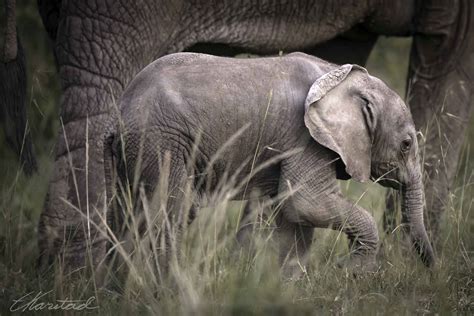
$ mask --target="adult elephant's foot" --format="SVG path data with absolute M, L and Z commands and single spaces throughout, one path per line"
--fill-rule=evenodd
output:
M 68 275 L 73 272 L 80 272 L 90 267 L 97 282 L 102 279 L 101 271 L 106 252 L 106 238 L 104 198 L 105 187 L 103 176 L 103 157 L 102 148 L 98 142 L 91 139 L 88 148 L 76 148 L 58 157 L 54 166 L 53 177 L 50 182 L 45 208 L 41 216 L 38 231 L 38 241 L 40 255 L 39 262 L 40 271 L 45 271 L 54 263 L 59 264 L 59 270 Z

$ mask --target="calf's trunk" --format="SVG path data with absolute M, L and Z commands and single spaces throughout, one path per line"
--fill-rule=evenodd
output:
M 435 262 L 434 252 L 429 240 L 424 224 L 423 215 L 424 193 L 421 178 L 421 174 L 419 171 L 412 182 L 402 187 L 402 210 L 403 222 L 409 231 L 409 235 L 413 246 L 423 262 L 428 267 L 432 267 Z

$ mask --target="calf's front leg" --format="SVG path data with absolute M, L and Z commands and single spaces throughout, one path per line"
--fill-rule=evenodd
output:
M 294 209 L 294 214 L 284 214 L 289 222 L 296 224 L 324 228 L 331 228 L 335 230 L 341 231 L 347 235 L 351 251 L 350 259 L 343 265 L 348 268 L 367 271 L 371 271 L 375 269 L 375 258 L 377 253 L 379 240 L 377 227 L 374 218 L 364 209 L 343 197 L 339 192 L 334 192 L 327 194 L 323 194 L 316 199 L 309 197 L 305 197 L 301 194 L 297 194 L 291 198 Z
M 374 219 L 367 211 L 345 198 L 341 193 L 335 175 L 334 157 L 328 152 L 309 147 L 303 152 L 301 157 L 296 157 L 283 163 L 282 177 L 279 188 L 279 193 L 288 195 L 283 207 L 281 216 L 288 222 L 287 226 L 319 228 L 330 228 L 341 231 L 346 234 L 349 239 L 351 251 L 350 258 L 345 265 L 349 268 L 354 268 L 362 270 L 373 270 L 376 266 L 375 261 L 379 240 L 377 227 Z M 281 249 L 291 249 L 291 246 L 283 245 Z M 288 245 L 291 239 L 287 239 Z

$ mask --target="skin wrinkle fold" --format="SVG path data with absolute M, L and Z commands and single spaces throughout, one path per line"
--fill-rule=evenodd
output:
M 59 139 L 56 151 L 56 157 L 61 157 L 75 151 L 84 150 L 84 146 L 81 144 L 84 142 L 86 133 L 86 126 L 80 121 L 74 121 L 68 123 L 64 125 L 64 131 L 62 131 Z M 96 135 L 98 130 L 103 126 L 104 117 L 108 116 L 108 114 L 100 114 L 88 118 L 89 132 L 89 141 L 98 141 L 94 144 L 100 144 L 100 137 L 96 136 L 96 138 L 90 135 Z M 69 144 L 69 152 L 65 145 L 65 137 L 67 137 Z M 82 135 L 83 138 L 79 139 L 74 138 L 77 135 Z
M 112 75 L 112 70 L 122 69 L 122 62 L 113 54 L 107 54 L 109 49 L 94 50 L 94 45 L 100 46 L 102 42 L 96 42 L 92 39 L 98 36 L 93 32 L 89 31 L 91 34 L 84 39 L 82 39 L 78 42 L 77 46 L 84 50 L 85 50 L 83 56 L 78 56 L 71 60 L 71 56 L 68 56 L 70 66 L 93 73 L 92 69 L 100 69 L 100 73 L 98 72 L 94 73 L 94 75 L 111 79 L 116 80 L 121 84 L 123 90 L 123 85 L 118 78 L 120 77 L 118 74 Z M 112 42 L 108 44 L 112 46 L 113 50 L 119 50 L 119 46 L 115 46 L 117 42 Z M 110 33 L 109 37 L 113 37 L 122 36 L 122 31 L 116 34 Z M 102 31 L 100 37 L 105 37 L 104 42 L 109 41 Z M 110 64 L 110 68 L 104 68 L 105 64 Z M 67 63 L 62 63 L 61 66 L 67 66 Z M 79 17 L 76 21 L 82 21 Z M 93 30 L 90 26 L 89 30 Z M 85 56 L 89 56 L 86 60 Z
M 248 30 L 254 29 L 256 35 L 263 34 L 262 30 L 270 34 L 260 40 L 259 50 L 267 51 L 271 46 L 274 51 L 291 49 L 294 50 L 303 47 L 305 44 L 298 44 L 292 48 L 288 47 L 284 44 L 278 47 L 274 43 L 284 43 L 288 33 L 293 34 L 292 42 L 305 42 L 313 38 L 321 38 L 321 42 L 331 37 L 331 33 L 340 33 L 359 22 L 355 17 L 367 7 L 358 4 L 356 13 L 349 9 L 343 16 L 350 18 L 350 22 L 345 22 L 339 21 L 334 28 L 327 32 L 311 34 L 320 29 L 316 25 L 323 22 L 315 17 L 324 16 L 324 24 L 331 21 L 323 11 L 328 11 L 324 7 L 319 11 L 320 7 L 315 5 L 313 11 L 309 12 L 305 11 L 291 18 L 291 2 L 285 3 L 285 7 L 275 8 L 275 13 L 282 15 L 285 20 L 287 26 L 293 28 L 291 32 L 281 32 L 271 31 L 278 24 L 271 18 L 272 14 L 270 10 L 261 12 L 267 18 L 259 18 L 257 23 L 253 25 L 249 22 L 255 11 L 246 11 L 246 6 L 239 7 L 240 10 L 234 10 L 229 6 L 217 4 L 209 11 L 201 10 L 194 8 L 195 12 L 205 12 L 210 16 L 223 16 L 227 18 L 222 21 L 220 27 L 216 26 L 215 19 L 199 16 L 199 18 L 189 20 L 204 22 L 200 24 L 205 26 L 207 20 L 211 27 L 202 27 L 209 32 L 202 32 L 204 38 L 207 33 L 213 34 L 211 38 L 205 38 L 209 42 L 222 42 L 252 50 L 255 49 L 253 44 L 242 39 L 253 38 L 248 36 L 238 36 L 232 37 L 235 32 L 231 32 L 230 29 L 240 31 L 248 35 Z M 309 30 L 314 30 L 311 32 L 295 32 L 304 27 Z M 198 42 L 204 41 L 197 36 L 194 40 Z M 305 26 L 301 25 L 301 21 L 307 22 Z M 345 6 L 341 6 L 342 10 L 346 10 Z M 232 27 L 235 23 L 239 28 Z M 340 13 L 335 17 L 341 17 Z M 241 14 L 238 17 L 235 13 Z M 240 9 L 244 7 L 244 12 Z M 298 36 L 297 40 L 294 36 Z M 264 23 L 271 23 L 270 25 Z

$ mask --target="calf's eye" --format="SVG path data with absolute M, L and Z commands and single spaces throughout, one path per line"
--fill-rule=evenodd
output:
M 406 152 L 410 150 L 412 143 L 411 139 L 405 139 L 407 140 L 403 140 L 401 144 L 401 148 L 402 152 Z

